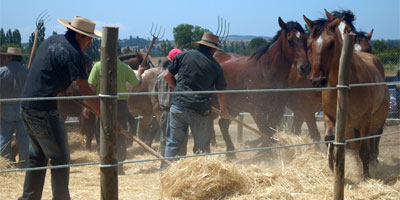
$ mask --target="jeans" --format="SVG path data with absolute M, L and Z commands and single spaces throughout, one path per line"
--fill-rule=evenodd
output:
M 168 120 L 169 110 L 163 110 L 163 111 L 160 117 L 160 127 L 161 131 L 160 142 L 160 152 L 161 156 L 163 156 L 165 155 L 166 137 L 166 132 L 167 124 L 169 123 Z M 183 144 L 182 145 L 178 154 L 180 156 L 186 155 L 187 153 L 187 146 L 188 136 L 186 136 Z
M 194 142 L 193 153 L 210 153 L 210 133 L 211 129 L 210 122 L 210 115 L 204 116 L 196 112 L 196 111 L 184 108 L 181 108 L 175 105 L 172 105 L 168 117 L 169 123 L 167 123 L 166 136 L 166 142 L 165 157 L 172 157 L 177 156 L 183 144 L 188 132 L 188 127 L 192 128 L 191 129 Z
M 14 130 L 16 130 L 18 142 L 18 146 L 19 160 L 18 167 L 22 168 L 26 167 L 26 164 L 28 160 L 29 150 L 29 141 L 28 136 L 23 125 L 20 115 L 20 104 L 2 104 L 2 110 L 0 140 L 0 155 L 5 158 L 11 161 L 15 161 L 15 156 L 11 148 L 11 144 Z
M 49 159 L 52 166 L 68 164 L 70 163 L 70 153 L 68 145 L 67 134 L 63 119 L 57 110 L 45 111 L 28 110 L 22 109 L 21 115 L 30 140 L 28 168 L 48 166 L 47 165 Z M 23 196 L 19 198 L 20 200 L 27 199 L 41 199 L 42 193 L 46 172 L 45 170 L 26 171 L 23 193 Z M 53 199 L 70 199 L 69 189 L 68 188 L 70 167 L 65 168 L 51 169 L 51 179 Z

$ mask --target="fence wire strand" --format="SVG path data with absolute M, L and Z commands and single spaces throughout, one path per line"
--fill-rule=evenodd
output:
M 97 165 L 101 168 L 111 167 L 115 167 L 119 165 L 126 164 L 132 164 L 146 162 L 150 162 L 166 160 L 172 160 L 188 158 L 210 156 L 231 154 L 238 153 L 243 153 L 250 152 L 271 150 L 288 148 L 315 145 L 324 144 L 344 145 L 350 142 L 352 142 L 380 137 L 396 134 L 400 134 L 400 131 L 391 132 L 385 133 L 378 135 L 356 138 L 346 140 L 342 143 L 337 143 L 334 141 L 323 141 L 306 143 L 298 144 L 287 145 L 275 146 L 263 147 L 247 149 L 230 151 L 199 154 L 181 156 L 171 157 L 158 158 L 137 160 L 119 162 L 115 164 L 102 164 L 99 162 L 95 162 L 81 163 L 61 165 L 30 168 L 12 169 L 4 170 L 0 170 L 0 174 L 3 173 L 7 173 L 29 171 L 33 171 L 51 169 L 74 167 Z

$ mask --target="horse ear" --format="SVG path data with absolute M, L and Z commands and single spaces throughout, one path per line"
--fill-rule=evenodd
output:
M 280 24 L 281 29 L 286 29 L 286 24 L 281 18 L 280 16 L 278 19 L 279 26 Z
M 309 28 L 310 32 L 315 24 L 315 21 L 313 21 L 309 19 L 304 15 L 303 14 L 303 18 Z
M 366 38 L 369 42 L 371 40 L 374 29 L 372 29 L 370 33 L 366 36 Z
M 330 12 L 325 9 L 324 8 L 326 16 L 328 19 L 329 20 L 333 20 L 335 18 Z
M 337 18 L 333 20 L 333 21 L 328 24 L 328 27 L 333 31 L 338 27 L 340 23 L 344 18 L 344 15 L 343 17 Z

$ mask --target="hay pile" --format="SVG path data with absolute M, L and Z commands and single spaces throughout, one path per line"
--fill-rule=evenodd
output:
M 245 172 L 237 166 L 233 164 L 224 162 L 214 157 L 202 157 L 198 158 L 190 158 L 181 160 L 174 163 L 162 174 L 161 181 L 161 196 L 186 199 L 220 199 L 227 196 L 237 194 L 247 193 L 249 184 Z
M 246 157 L 255 159 L 242 159 L 236 163 L 227 163 L 223 157 L 195 158 L 183 159 L 171 165 L 161 177 L 161 198 L 172 199 L 228 199 L 232 200 L 253 199 L 332 199 L 334 178 L 327 161 L 325 152 L 316 150 L 316 146 L 304 146 L 273 150 L 274 154 L 268 154 L 264 157 L 247 155 Z M 354 167 L 360 163 L 349 152 L 346 156 L 345 199 L 400 199 L 400 176 L 398 172 L 387 172 L 387 176 L 384 180 L 374 179 L 362 179 L 362 170 L 358 167 Z M 274 136 L 279 140 L 279 145 L 299 144 L 311 142 L 308 136 L 296 136 L 285 133 L 278 133 Z M 275 155 L 272 159 L 267 155 Z

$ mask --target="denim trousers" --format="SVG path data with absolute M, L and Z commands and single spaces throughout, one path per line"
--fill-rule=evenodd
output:
M 169 110 L 163 110 L 163 111 L 160 117 L 160 127 L 161 131 L 160 140 L 160 153 L 163 157 L 165 154 L 166 138 L 166 134 L 167 124 L 169 123 L 168 118 Z M 188 135 L 186 135 L 184 142 L 182 145 L 178 154 L 180 156 L 186 155 L 187 153 L 187 147 Z
M 28 167 L 30 168 L 47 166 L 49 158 L 52 166 L 68 164 L 70 163 L 70 154 L 67 137 L 67 134 L 63 119 L 57 110 L 45 111 L 28 110 L 22 109 L 20 113 L 30 140 Z M 46 172 L 46 170 L 35 170 L 26 172 L 23 192 L 23 196 L 19 198 L 20 200 L 27 199 L 32 200 L 41 199 Z M 70 167 L 65 168 L 51 169 L 51 179 L 53 199 L 70 199 L 69 189 L 68 188 Z
M 172 157 L 177 156 L 183 144 L 188 133 L 189 126 L 194 140 L 194 144 L 193 151 L 195 153 L 210 153 L 210 132 L 211 128 L 210 119 L 210 115 L 204 116 L 200 114 L 193 110 L 188 109 L 179 107 L 175 105 L 172 105 L 168 116 L 169 123 L 167 123 L 166 134 L 166 140 L 165 157 Z
M 15 161 L 15 156 L 11 148 L 11 144 L 13 136 L 14 130 L 16 130 L 18 143 L 18 148 L 19 160 L 18 167 L 22 168 L 26 167 L 26 164 L 28 160 L 29 150 L 29 141 L 28 136 L 23 125 L 20 115 L 20 104 L 2 104 L 2 110 L 0 140 L 0 155 L 5 158 L 11 161 Z

